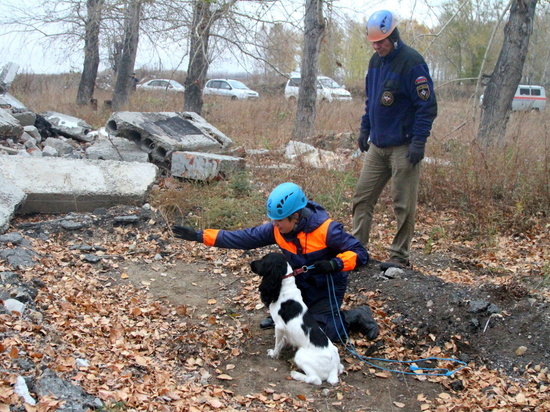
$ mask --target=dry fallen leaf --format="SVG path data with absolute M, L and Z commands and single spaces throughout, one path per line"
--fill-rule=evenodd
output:
M 400 408 L 404 408 L 405 406 L 405 404 L 401 402 L 394 401 L 393 403 L 396 407 Z
M 234 379 L 230 376 L 226 374 L 221 374 L 217 376 L 218 379 L 223 380 L 232 380 Z

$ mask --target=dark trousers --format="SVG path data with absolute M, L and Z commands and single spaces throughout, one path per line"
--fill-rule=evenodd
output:
M 337 272 L 339 273 L 310 275 L 305 279 L 297 279 L 297 286 L 301 290 L 303 300 L 329 339 L 333 341 L 340 341 L 339 336 L 345 341 L 346 326 L 340 310 L 347 287 L 348 272 Z

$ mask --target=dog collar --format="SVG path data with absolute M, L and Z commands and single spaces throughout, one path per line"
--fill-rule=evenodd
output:
M 288 274 L 283 277 L 283 279 L 296 276 L 302 273 L 308 272 L 309 270 L 314 268 L 314 265 L 307 266 L 305 265 L 295 270 L 294 270 Z

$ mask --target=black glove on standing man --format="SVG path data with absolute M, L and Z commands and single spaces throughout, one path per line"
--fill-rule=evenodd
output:
M 413 166 L 417 164 L 424 158 L 425 144 L 426 143 L 414 140 L 410 143 L 408 153 L 407 157 L 408 157 L 410 162 Z
M 176 225 L 175 225 L 171 227 L 175 237 L 190 241 L 199 241 L 198 236 L 198 232 L 192 228 L 184 226 Z
M 359 136 L 358 141 L 358 145 L 361 152 L 366 152 L 368 151 L 370 146 L 368 142 L 369 137 L 369 133 L 364 130 L 361 130 Z

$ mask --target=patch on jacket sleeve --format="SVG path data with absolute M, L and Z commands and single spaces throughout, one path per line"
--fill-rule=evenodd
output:
M 394 97 L 392 93 L 388 91 L 385 91 L 382 95 L 380 102 L 383 105 L 388 106 L 392 105 L 394 101 Z
M 417 85 L 423 83 L 427 83 L 427 78 L 423 76 L 419 76 L 415 81 L 416 86 Z
M 430 95 L 430 92 L 428 84 L 421 84 L 416 87 L 417 93 L 419 97 L 420 98 L 425 101 L 429 99 Z

